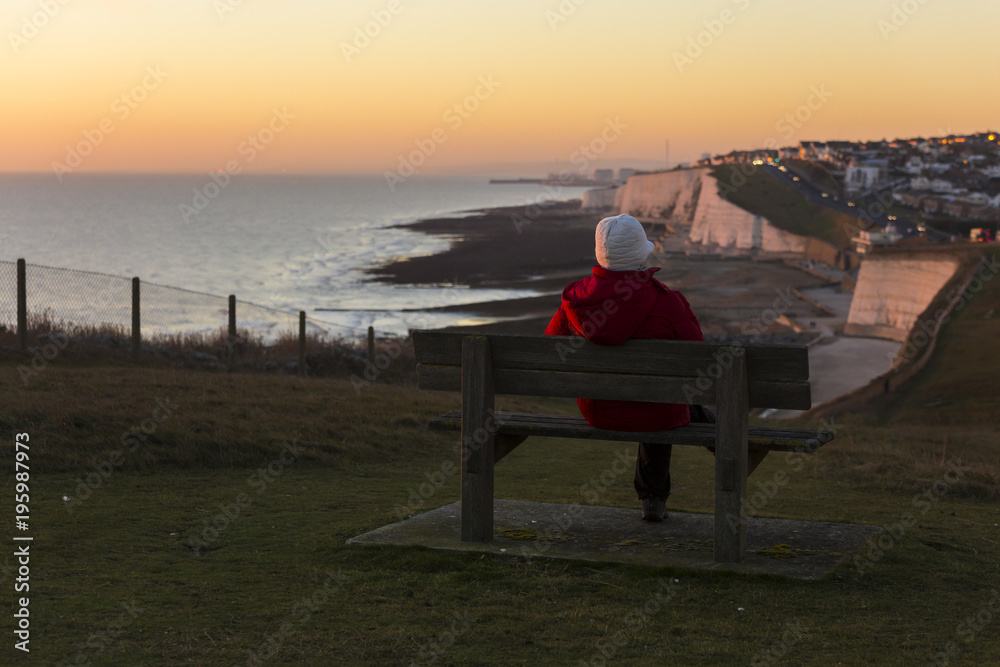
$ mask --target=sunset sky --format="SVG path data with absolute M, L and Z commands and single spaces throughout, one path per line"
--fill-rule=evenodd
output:
M 704 154 L 812 139 L 872 139 L 997 129 L 1000 91 L 993 78 L 1000 69 L 1000 4 L 978 0 L 841 0 L 837 2 L 790 0 L 237 0 L 3 0 L 0 11 L 4 42 L 0 50 L 0 171 L 53 171 L 53 163 L 70 164 L 75 171 L 206 172 L 234 161 L 250 172 L 382 172 L 398 167 L 400 158 L 424 147 L 424 170 L 448 170 L 464 164 L 571 160 L 578 149 L 603 135 L 610 139 L 600 157 L 662 159 L 668 137 L 672 160 L 693 160 Z M 367 27 L 374 37 L 356 37 Z

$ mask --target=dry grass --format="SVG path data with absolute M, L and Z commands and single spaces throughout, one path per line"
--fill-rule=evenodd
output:
M 169 334 L 143 338 L 140 364 L 158 367 L 180 367 L 193 369 L 226 370 L 230 347 L 235 354 L 234 371 L 298 374 L 299 342 L 297 334 L 285 333 L 272 343 L 265 343 L 263 337 L 245 329 L 237 331 L 237 339 L 231 344 L 225 326 L 210 334 Z M 59 363 L 95 362 L 124 363 L 132 360 L 130 331 L 122 327 L 107 325 L 85 325 L 53 320 L 47 312 L 28 315 L 28 357 L 19 356 L 16 330 L 0 326 L 0 358 L 21 359 L 30 366 L 31 359 L 45 353 L 50 354 L 57 346 Z M 306 336 L 306 359 L 308 375 L 315 377 L 363 377 L 368 368 L 366 344 L 359 341 L 324 337 L 311 334 Z M 376 341 L 376 360 L 384 353 L 392 363 L 378 373 L 381 382 L 407 381 L 415 377 L 412 346 L 407 338 L 384 338 Z

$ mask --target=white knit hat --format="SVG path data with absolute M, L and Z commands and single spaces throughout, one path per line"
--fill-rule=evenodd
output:
M 638 270 L 642 268 L 654 248 L 653 243 L 649 242 L 641 223 L 634 217 L 627 215 L 619 215 L 602 219 L 597 226 L 595 236 L 595 252 L 598 263 L 607 270 L 618 271 Z

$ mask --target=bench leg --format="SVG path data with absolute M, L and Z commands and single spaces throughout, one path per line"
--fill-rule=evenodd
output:
M 489 338 L 481 336 L 467 336 L 463 341 L 462 360 L 462 441 L 461 541 L 466 542 L 488 542 L 492 540 L 493 522 L 494 473 L 496 426 L 494 418 L 494 388 Z
M 745 352 L 743 348 L 729 348 L 734 361 L 729 368 L 723 367 L 717 386 L 718 420 L 716 424 L 716 471 L 714 553 L 716 562 L 731 563 L 741 562 L 745 556 L 746 536 L 745 498 L 749 471 L 748 456 L 748 384 Z

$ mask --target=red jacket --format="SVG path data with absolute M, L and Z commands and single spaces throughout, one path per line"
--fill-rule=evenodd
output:
M 702 341 L 701 327 L 682 293 L 671 290 L 652 276 L 660 268 L 652 268 L 639 271 L 611 271 L 595 265 L 591 276 L 570 284 L 563 291 L 561 305 L 546 329 L 545 335 L 582 335 L 592 342 L 604 345 L 620 345 L 630 338 Z M 612 430 L 637 431 L 652 431 L 665 430 L 685 425 L 691 420 L 688 405 L 587 399 L 577 399 L 580 411 L 591 426 Z

